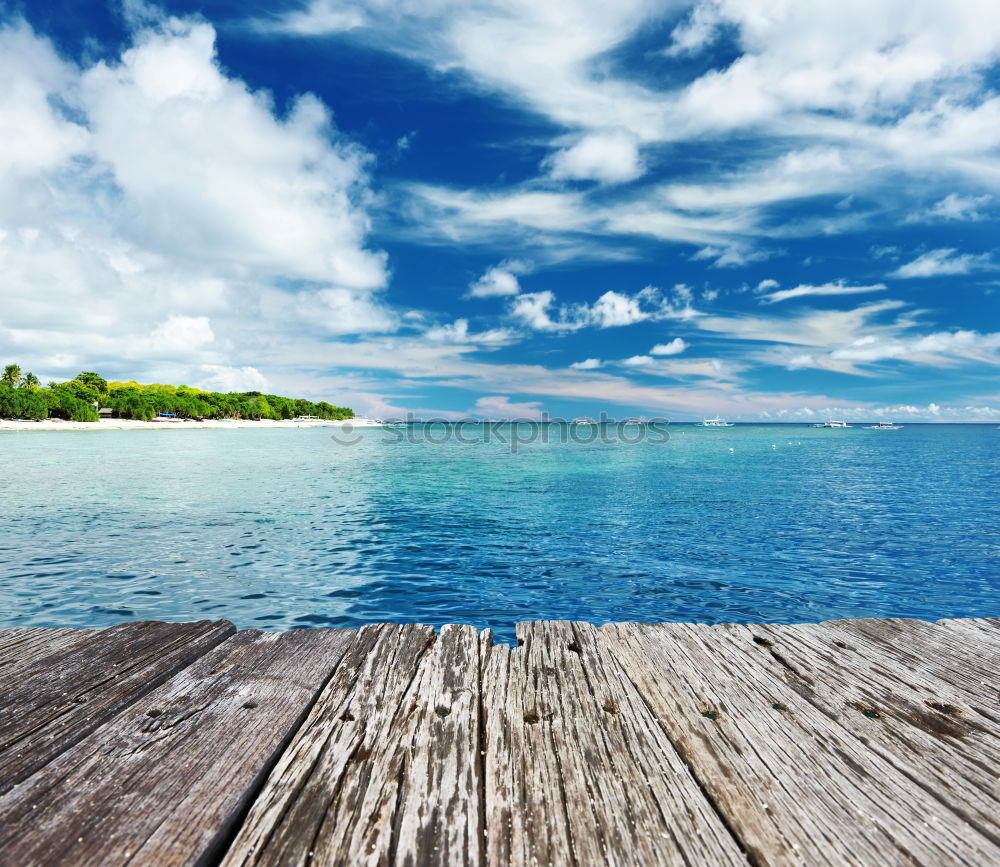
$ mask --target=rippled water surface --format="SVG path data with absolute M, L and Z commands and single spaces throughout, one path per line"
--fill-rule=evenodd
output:
M 509 640 L 514 622 L 530 619 L 748 621 L 790 622 L 865 616 L 995 616 L 1000 614 L 1000 431 L 991 426 L 909 425 L 898 431 L 816 430 L 803 426 L 742 426 L 716 430 L 671 425 L 669 442 L 620 443 L 534 442 L 517 449 L 467 428 L 465 443 L 444 439 L 444 430 L 367 431 L 356 446 L 336 445 L 329 429 L 30 432 L 1 433 L 0 627 L 35 625 L 104 626 L 135 617 L 174 620 L 227 617 L 241 627 L 280 628 L 359 624 L 381 620 L 488 625 Z

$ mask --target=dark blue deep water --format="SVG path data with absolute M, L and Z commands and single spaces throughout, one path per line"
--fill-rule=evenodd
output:
M 669 442 L 564 442 L 560 431 L 516 450 L 475 428 L 465 428 L 465 443 L 447 438 L 445 429 L 368 430 L 355 446 L 334 443 L 331 428 L 1 433 L 2 479 L 0 483 L 0 627 L 35 625 L 102 626 L 137 618 L 176 620 L 228 618 L 240 627 L 279 628 L 359 624 L 376 621 L 459 622 L 492 627 L 507 640 L 518 620 L 565 618 L 592 621 L 791 622 L 866 616 L 950 617 L 1000 615 L 1000 431 L 989 425 L 908 425 L 899 431 L 817 430 L 804 426 L 741 426 L 717 430 L 671 425 Z

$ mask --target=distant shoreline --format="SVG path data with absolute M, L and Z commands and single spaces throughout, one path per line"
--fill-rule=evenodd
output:
M 8 432 L 142 430 L 260 429 L 284 429 L 318 427 L 385 428 L 387 423 L 364 418 L 357 418 L 342 420 L 322 419 L 307 421 L 285 420 L 241 420 L 207 419 L 200 422 L 178 419 L 165 419 L 146 421 L 127 419 L 105 419 L 95 422 L 77 422 L 50 418 L 38 421 L 0 419 L 0 433 Z M 814 428 L 814 422 L 736 422 L 732 427 Z M 516 422 L 506 421 L 440 420 L 393 423 L 393 427 L 439 423 L 454 425 L 469 424 L 511 424 Z M 972 425 L 996 428 L 996 422 L 920 422 L 908 421 L 904 426 Z M 701 423 L 691 421 L 670 423 L 672 428 L 701 427 Z M 851 428 L 862 429 L 872 422 L 853 422 Z M 527 424 L 543 424 L 538 422 L 522 421 Z
M 235 420 L 207 419 L 200 422 L 175 419 L 144 421 L 128 419 L 105 419 L 95 422 L 77 422 L 54 419 L 46 419 L 39 421 L 24 421 L 0 420 L 0 432 L 144 430 L 187 430 L 256 428 L 261 429 L 284 429 L 333 426 L 338 428 L 349 424 L 352 428 L 367 427 L 382 427 L 379 423 L 366 419 L 301 421 L 287 420 Z

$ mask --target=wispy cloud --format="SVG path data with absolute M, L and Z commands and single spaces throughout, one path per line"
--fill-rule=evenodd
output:
M 772 257 L 774 253 L 770 251 L 755 248 L 745 243 L 722 247 L 714 246 L 705 246 L 696 251 L 691 257 L 693 261 L 707 260 L 712 263 L 712 267 L 721 268 L 739 268 L 755 262 L 763 261 Z
M 1000 333 L 982 334 L 968 329 L 901 338 L 882 337 L 871 335 L 857 340 L 848 345 L 829 353 L 834 360 L 844 360 L 852 362 L 872 362 L 890 359 L 897 359 L 942 365 L 947 364 L 949 359 L 973 360 L 1000 365 Z
M 449 324 L 431 326 L 424 331 L 423 337 L 427 340 L 437 343 L 445 343 L 475 345 L 481 348 L 492 348 L 505 345 L 516 341 L 517 336 L 513 331 L 503 328 L 496 328 L 478 332 L 470 331 L 468 319 L 460 318 Z
M 795 298 L 814 296 L 835 296 L 861 294 L 887 290 L 887 286 L 883 283 L 868 285 L 848 285 L 844 280 L 818 285 L 801 284 L 791 289 L 774 291 L 760 297 L 760 304 L 771 304 Z
M 492 395 L 478 398 L 474 406 L 470 411 L 470 415 L 485 417 L 505 419 L 539 419 L 542 414 L 541 403 L 536 401 L 530 402 L 512 402 L 509 396 L 503 395 Z
M 975 195 L 963 195 L 956 193 L 951 193 L 927 209 L 907 217 L 907 222 L 921 222 L 938 220 L 947 221 L 961 221 L 976 222 L 985 219 L 986 215 L 983 209 L 991 202 L 993 197 L 989 194 Z
M 772 346 L 753 355 L 756 360 L 783 366 L 791 370 L 800 370 L 810 368 L 871 377 L 876 375 L 873 366 L 885 361 L 901 361 L 938 368 L 946 368 L 972 362 L 991 365 L 1000 365 L 1000 333 L 983 333 L 967 330 L 943 331 L 926 334 L 911 334 L 908 327 L 889 327 L 861 335 L 841 345 L 831 345 L 823 348 L 806 350 L 790 346 Z
M 826 347 L 843 345 L 854 340 L 860 335 L 888 330 L 895 332 L 913 323 L 909 318 L 898 316 L 891 322 L 879 325 L 877 320 L 881 315 L 891 312 L 899 313 L 907 305 L 902 301 L 888 299 L 845 310 L 809 311 L 788 316 L 720 315 L 702 315 L 693 320 L 692 324 L 702 330 L 725 335 L 734 339 L 799 346 Z
M 515 235 L 544 247 L 539 232 L 554 236 L 577 232 L 646 236 L 692 244 L 717 267 L 745 267 L 775 253 L 768 240 L 856 230 L 889 206 L 860 207 L 853 201 L 880 189 L 886 202 L 941 184 L 943 198 L 929 210 L 934 219 L 976 219 L 984 198 L 951 192 L 960 183 L 999 184 L 1000 100 L 983 84 L 982 73 L 996 63 L 1000 13 L 986 0 L 944 6 L 934 0 L 895 0 L 846 6 L 834 0 L 762 10 L 758 1 L 697 0 L 673 6 L 646 0 L 529 3 L 477 0 L 457 5 L 446 0 L 394 5 L 375 0 L 312 0 L 300 9 L 256 22 L 258 31 L 273 36 L 332 34 L 404 56 L 435 70 L 461 70 L 447 85 L 494 94 L 556 125 L 537 177 L 487 192 L 408 184 L 411 232 L 496 244 Z M 723 32 L 740 53 L 723 67 L 700 62 L 686 79 L 682 71 L 660 84 L 606 58 L 624 50 L 645 27 L 677 20 L 664 55 L 710 59 Z M 667 143 L 721 144 L 737 131 L 748 146 L 726 151 L 725 169 L 707 159 L 671 165 L 672 183 L 661 181 Z M 853 204 L 849 212 L 780 219 L 774 206 L 828 196 Z M 625 199 L 608 199 L 606 186 L 634 181 Z M 610 254 L 615 244 L 593 245 L 591 255 Z M 579 180 L 597 181 L 596 189 L 579 190 Z M 548 237 L 550 247 L 568 240 Z
M 978 254 L 958 254 L 954 248 L 941 248 L 924 253 L 914 260 L 901 266 L 888 276 L 906 279 L 970 274 L 975 271 L 991 270 L 996 267 L 988 253 Z

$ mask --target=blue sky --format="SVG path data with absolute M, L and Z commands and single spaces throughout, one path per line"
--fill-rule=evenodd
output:
M 994 2 L 701 0 L 697 3 L 473 1 L 146 2 L 35 1 L 0 8 L 0 357 L 53 380 L 94 368 L 114 377 L 321 396 L 379 416 L 665 415 L 678 421 L 718 414 L 734 419 L 811 420 L 828 416 L 936 421 L 1000 419 L 1000 257 L 994 249 L 1000 209 L 1000 10 Z

